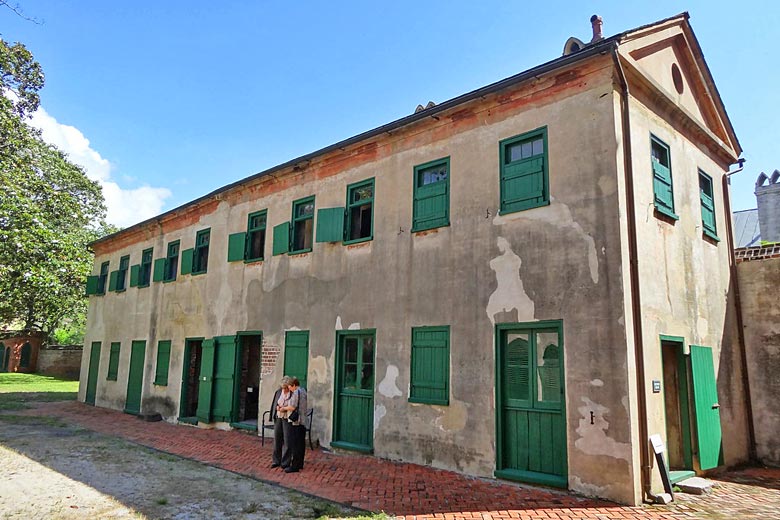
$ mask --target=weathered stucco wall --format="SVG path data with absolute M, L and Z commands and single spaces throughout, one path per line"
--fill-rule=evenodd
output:
M 50 346 L 42 347 L 39 352 L 38 364 L 38 368 L 37 372 L 43 375 L 53 376 L 71 379 L 75 379 L 79 378 L 83 347 L 79 346 Z
M 706 150 L 661 107 L 644 98 L 632 100 L 630 115 L 632 128 L 634 183 L 637 213 L 638 259 L 640 277 L 646 374 L 649 434 L 659 433 L 666 438 L 664 390 L 655 394 L 652 390 L 652 380 L 664 382 L 660 335 L 684 337 L 686 354 L 691 344 L 712 347 L 717 380 L 725 464 L 733 464 L 746 460 L 748 453 L 748 438 L 739 344 L 736 327 L 733 285 L 730 274 L 729 247 L 721 181 L 729 165 Z M 653 175 L 651 165 L 651 133 L 670 147 L 676 220 L 658 214 L 654 208 Z M 703 236 L 698 169 L 712 176 L 719 242 Z M 658 472 L 654 470 L 654 489 L 661 490 Z
M 178 413 L 184 338 L 224 335 L 246 330 L 263 330 L 264 344 L 282 349 L 273 371 L 261 381 L 260 409 L 264 411 L 282 373 L 285 330 L 310 330 L 308 391 L 315 410 L 314 436 L 327 446 L 331 440 L 336 330 L 376 328 L 374 452 L 378 456 L 423 463 L 489 477 L 495 469 L 495 323 L 563 319 L 569 487 L 625 502 L 636 502 L 637 477 L 632 459 L 628 370 L 624 321 L 621 237 L 616 170 L 618 152 L 610 58 L 599 57 L 578 68 L 507 90 L 323 159 L 284 174 L 275 174 L 171 221 L 97 250 L 96 266 L 109 259 L 113 270 L 124 253 L 136 264 L 143 249 L 153 246 L 155 258 L 163 256 L 167 243 L 180 238 L 182 250 L 193 246 L 197 229 L 212 228 L 208 273 L 90 299 L 87 343 L 103 341 L 96 404 L 117 409 L 124 407 L 131 339 L 147 339 L 142 412 L 153 410 L 172 418 Z M 271 228 L 290 218 L 292 200 L 316 194 L 316 209 L 344 205 L 347 184 L 375 177 L 374 240 L 354 246 L 315 243 L 311 254 L 271 256 Z M 550 206 L 499 216 L 499 141 L 543 126 L 548 127 Z M 425 325 L 451 325 L 450 406 L 409 404 L 410 328 Z M 450 156 L 450 226 L 418 234 L 411 233 L 413 166 L 446 156 Z M 266 261 L 252 264 L 226 262 L 227 235 L 245 230 L 248 212 L 268 209 Z M 152 386 L 157 340 L 173 340 L 168 387 Z M 105 381 L 110 341 L 122 341 L 118 381 Z M 87 381 L 88 348 L 82 368 L 82 382 Z
M 748 365 L 757 453 L 760 460 L 767 464 L 780 466 L 780 408 L 777 404 L 777 397 L 780 393 L 780 315 L 780 300 L 777 295 L 780 285 L 780 257 L 742 262 L 737 264 Z

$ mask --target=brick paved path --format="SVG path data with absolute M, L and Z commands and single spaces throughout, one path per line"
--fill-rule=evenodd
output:
M 286 474 L 278 469 L 271 469 L 271 442 L 262 448 L 259 437 L 235 431 L 208 430 L 162 422 L 147 423 L 127 414 L 74 402 L 45 403 L 26 413 L 60 418 L 98 432 L 123 438 L 149 447 L 345 504 L 371 511 L 383 511 L 406 518 L 499 519 L 656 519 L 703 518 L 695 500 L 676 502 L 674 507 L 622 507 L 609 502 L 583 498 L 562 492 L 521 486 L 499 481 L 466 477 L 460 474 L 413 464 L 391 462 L 370 456 L 334 454 L 318 450 L 307 450 L 305 470 L 294 474 Z M 780 470 L 773 478 L 780 477 Z

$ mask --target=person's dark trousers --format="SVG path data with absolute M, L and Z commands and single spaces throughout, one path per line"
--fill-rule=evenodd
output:
M 298 426 L 291 426 L 294 431 L 293 437 L 292 454 L 290 465 L 291 468 L 299 470 L 303 468 L 305 455 L 305 437 L 306 429 L 302 424 Z
M 284 438 L 283 423 L 288 422 L 277 417 L 274 422 L 274 445 L 272 457 L 272 463 L 276 465 L 280 465 L 284 467 L 289 466 L 290 462 L 290 451 L 284 452 L 283 447 L 285 447 Z
M 296 433 L 296 427 L 291 424 L 290 422 L 285 419 L 280 419 L 283 427 L 283 444 L 281 462 L 281 466 L 284 468 L 291 467 L 293 454 L 295 447 Z

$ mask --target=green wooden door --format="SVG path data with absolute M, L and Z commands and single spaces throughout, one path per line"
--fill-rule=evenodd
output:
M 146 342 L 143 339 L 138 341 L 133 341 L 131 345 L 131 352 L 128 379 L 125 412 L 133 414 L 140 414 L 144 366 Z
M 298 378 L 302 387 L 307 388 L 308 357 L 309 351 L 309 331 L 288 331 L 286 334 L 285 344 L 284 365 L 284 374 L 290 376 L 294 376 Z
M 202 342 L 202 346 L 200 370 L 198 390 L 198 396 L 197 417 L 200 422 L 209 423 L 212 421 L 212 400 L 214 377 L 215 353 L 215 339 L 209 339 Z
M 238 336 L 221 336 L 215 338 L 215 360 L 212 402 L 212 421 L 230 422 L 234 420 L 234 397 L 236 393 L 236 369 Z
M 700 467 L 704 470 L 718 467 L 722 458 L 722 438 L 717 391 L 713 360 L 712 348 L 706 347 L 691 345 L 690 352 L 693 387 L 693 392 Z
M 93 342 L 91 345 L 87 384 L 85 395 L 85 403 L 93 405 L 95 404 L 97 382 L 98 378 L 100 352 L 101 348 L 101 342 Z
M 537 324 L 498 325 L 497 386 L 497 469 L 495 474 L 499 477 L 563 487 L 567 486 L 566 428 L 563 385 L 564 380 L 562 338 L 560 322 L 542 322 Z
M 368 452 L 373 451 L 373 427 L 374 361 L 374 352 L 375 334 L 373 330 L 360 331 L 339 332 L 337 336 L 336 381 L 334 411 L 334 446 Z

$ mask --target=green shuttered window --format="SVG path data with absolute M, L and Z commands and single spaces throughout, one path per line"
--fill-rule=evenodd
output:
M 164 386 L 168 384 L 168 378 L 171 347 L 171 340 L 163 340 L 158 342 L 155 378 L 154 383 L 156 385 Z
M 317 243 L 324 242 L 341 242 L 344 238 L 344 216 L 345 210 L 340 206 L 335 208 L 327 208 L 318 210 L 317 214 L 316 239 Z
M 246 262 L 259 261 L 264 259 L 267 219 L 267 211 L 263 210 L 249 214 L 248 219 L 246 237 L 245 253 L 243 258 Z
M 150 284 L 152 272 L 153 258 L 153 248 L 150 248 L 143 251 L 141 261 L 139 272 L 138 287 L 148 287 Z
M 170 282 L 176 280 L 178 267 L 180 244 L 181 243 L 177 240 L 168 244 L 166 257 L 164 262 L 163 275 L 163 282 Z M 157 269 L 157 265 L 155 265 L 155 278 L 156 280 Z
M 152 281 L 157 282 L 164 281 L 165 277 L 166 271 L 167 258 L 159 258 L 154 261 L 153 276 Z
M 413 208 L 413 223 L 412 232 L 420 231 L 449 225 L 450 157 L 419 165 L 414 167 L 413 188 L 414 197 Z
M 287 331 L 285 338 L 284 371 L 284 375 L 294 376 L 298 378 L 302 387 L 307 388 L 308 357 L 309 349 L 309 331 Z
M 375 187 L 374 178 L 347 186 L 347 215 L 346 226 L 344 234 L 346 244 L 368 241 L 373 238 L 373 207 Z
M 501 141 L 500 146 L 500 162 L 501 168 L 500 191 L 500 213 L 502 214 L 529 209 L 549 204 L 549 191 L 547 137 L 547 128 L 544 127 L 533 131 Z
M 191 274 L 203 274 L 207 272 L 210 237 L 210 229 L 197 231 L 194 250 L 192 254 L 191 267 Z M 183 253 L 182 260 L 182 274 L 184 274 L 184 268 L 187 263 Z
M 670 150 L 666 144 L 651 134 L 651 162 L 653 177 L 654 203 L 657 212 L 675 220 L 679 218 L 675 213 L 673 186 Z
M 290 222 L 285 222 L 278 225 L 273 228 L 273 256 L 286 253 L 289 251 L 290 239 Z
M 94 294 L 101 295 L 105 294 L 108 282 L 109 272 L 109 261 L 101 263 L 100 273 L 98 276 L 96 291 Z
M 110 345 L 110 354 L 108 367 L 107 380 L 111 380 L 116 381 L 117 379 L 120 351 L 121 342 L 112 342 Z
M 86 289 L 85 291 L 86 295 L 94 295 L 98 294 L 99 282 L 100 277 L 91 275 L 87 277 L 86 284 Z
M 409 402 L 445 405 L 449 405 L 449 337 L 450 333 L 449 326 L 441 326 L 439 327 L 417 327 L 412 329 L 411 382 Z
M 290 243 L 290 249 L 289 253 L 294 254 L 307 252 L 312 250 L 314 223 L 315 197 L 311 196 L 293 202 L 292 219 L 292 233 Z
M 114 289 L 117 291 L 122 291 L 126 290 L 127 277 L 129 266 L 130 259 L 129 255 L 125 255 L 120 258 L 119 268 L 117 272 L 116 288 Z
M 130 267 L 130 278 L 129 287 L 138 287 L 139 283 L 141 266 L 137 264 Z
M 703 232 L 706 236 L 716 241 L 718 241 L 714 199 L 712 178 L 704 172 L 699 169 L 699 186 Z

